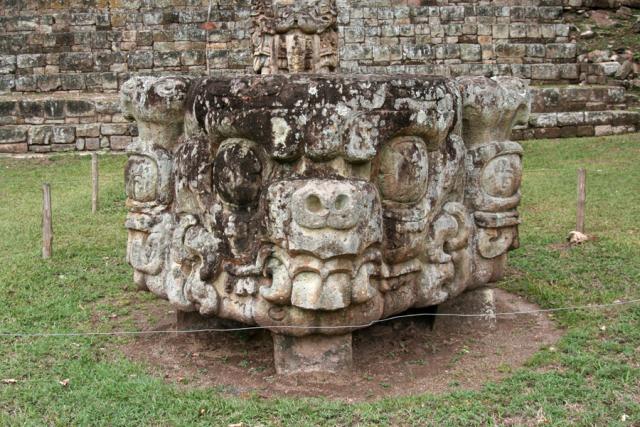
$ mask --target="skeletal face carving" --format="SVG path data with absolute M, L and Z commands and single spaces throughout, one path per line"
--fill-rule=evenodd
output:
M 456 91 L 441 80 L 347 79 L 336 81 L 313 77 L 291 79 L 286 76 L 270 78 L 268 84 L 261 79 L 203 80 L 190 103 L 187 120 L 207 134 L 186 144 L 177 152 L 176 167 L 181 170 L 202 169 L 203 164 L 211 163 L 212 186 L 210 194 L 195 194 L 201 200 L 196 222 L 206 224 L 207 231 L 222 241 L 215 259 L 229 275 L 224 289 L 234 289 L 243 274 L 238 272 L 237 262 L 254 263 L 262 278 L 254 277 L 256 297 L 265 305 L 254 313 L 263 322 L 272 322 L 275 316 L 285 323 L 301 309 L 309 316 L 309 311 L 357 310 L 357 305 L 368 302 L 380 307 L 385 293 L 411 282 L 428 261 L 427 246 L 432 224 L 448 199 L 462 196 L 454 181 L 461 172 L 464 147 L 454 132 Z M 181 184 L 182 178 L 176 175 L 176 197 L 182 200 L 185 189 L 204 186 Z M 211 154 L 199 159 L 190 155 L 195 152 Z M 238 246 L 237 242 L 250 236 L 252 242 Z M 274 316 L 274 305 L 281 307 Z
M 175 304 L 218 316 L 266 326 L 274 331 L 294 335 L 317 333 L 311 326 L 333 326 L 327 333 L 348 333 L 347 325 L 362 324 L 414 307 L 437 304 L 486 279 L 475 273 L 515 244 L 517 219 L 512 213 L 519 201 L 522 150 L 509 140 L 466 146 L 461 137 L 461 99 L 459 90 L 450 80 L 419 76 L 355 76 L 277 75 L 268 77 L 210 78 L 193 82 L 185 108 L 185 132 L 173 151 L 171 180 L 173 200 L 170 249 L 165 295 Z M 140 185 L 132 178 L 128 196 L 145 200 L 153 195 L 148 182 Z M 144 159 L 132 156 L 127 174 L 152 176 Z
M 521 160 L 519 156 L 515 154 L 509 154 L 497 157 L 490 161 L 485 167 L 483 171 L 482 180 L 483 189 L 491 196 L 504 198 L 513 196 L 520 187 L 521 176 L 522 174 Z

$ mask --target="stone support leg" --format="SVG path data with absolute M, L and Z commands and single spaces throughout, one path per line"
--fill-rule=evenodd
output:
M 352 357 L 352 334 L 330 336 L 326 335 L 312 335 L 301 337 L 286 336 L 272 333 L 274 344 L 274 357 L 277 374 L 287 374 L 317 372 L 337 372 L 351 369 L 353 364 Z
M 459 315 L 478 314 L 482 316 L 465 317 L 447 316 L 437 316 L 434 324 L 434 328 L 449 328 L 460 329 L 467 328 L 472 326 L 483 330 L 490 331 L 495 330 L 496 326 L 496 306 L 495 295 L 493 289 L 488 287 L 484 287 L 477 289 L 465 292 L 457 297 L 438 306 L 438 315 L 447 314 Z

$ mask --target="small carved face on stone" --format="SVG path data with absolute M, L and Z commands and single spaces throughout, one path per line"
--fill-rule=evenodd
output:
M 522 176 L 522 149 L 519 144 L 509 141 L 490 142 L 483 145 L 479 145 L 468 151 L 468 164 L 474 166 L 467 170 L 468 179 L 466 189 L 466 197 L 475 210 L 474 216 L 477 228 L 476 246 L 481 259 L 476 261 L 478 265 L 486 260 L 492 260 L 505 255 L 510 248 L 515 248 L 519 246 L 517 226 L 519 222 L 518 214 L 515 209 L 520 201 L 520 187 Z M 487 276 L 480 280 L 489 280 L 493 270 L 493 264 L 489 264 L 477 271 Z
M 512 196 L 517 192 L 520 187 L 522 172 L 521 159 L 519 155 L 515 154 L 507 154 L 493 159 L 486 165 L 482 173 L 482 185 L 485 192 L 492 196 L 500 198 L 507 198 Z
M 522 176 L 522 149 L 519 144 L 509 141 L 492 142 L 474 147 L 467 152 L 468 162 L 468 181 L 465 189 L 467 198 L 472 202 L 473 207 L 479 211 L 494 213 L 508 211 L 515 208 L 520 200 L 520 187 Z

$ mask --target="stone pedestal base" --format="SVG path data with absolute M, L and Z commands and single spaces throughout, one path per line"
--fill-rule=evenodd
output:
M 274 345 L 274 357 L 277 374 L 307 373 L 312 372 L 337 372 L 351 369 L 353 364 L 352 355 L 352 334 L 331 336 L 325 335 L 314 335 L 299 337 L 272 334 Z
M 492 288 L 484 287 L 470 291 L 465 292 L 457 297 L 438 306 L 438 315 L 443 314 L 458 314 L 463 315 L 474 314 L 481 314 L 482 316 L 465 317 L 449 316 L 437 316 L 434 324 L 434 328 L 465 328 L 471 326 L 488 331 L 495 330 L 497 325 L 496 320 L 496 308 L 495 295 Z

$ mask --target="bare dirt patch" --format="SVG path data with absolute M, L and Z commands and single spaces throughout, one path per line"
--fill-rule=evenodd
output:
M 336 375 L 314 374 L 284 376 L 276 375 L 272 357 L 272 340 L 269 331 L 149 335 L 139 337 L 119 347 L 130 359 L 148 364 L 154 374 L 161 375 L 168 381 L 191 387 L 216 387 L 225 394 L 237 396 L 258 396 L 264 398 L 284 396 L 318 396 L 349 401 L 359 401 L 424 393 L 440 393 L 460 389 L 477 389 L 485 383 L 503 378 L 525 363 L 540 348 L 554 344 L 563 333 L 545 314 L 499 316 L 495 331 L 486 331 L 479 325 L 455 325 L 447 318 L 439 318 L 432 329 L 432 318 L 400 319 L 380 324 L 354 333 L 354 371 L 348 374 Z M 175 328 L 175 313 L 165 301 L 146 302 L 152 323 L 138 316 L 132 321 L 143 330 L 169 330 Z M 497 312 L 529 311 L 538 308 L 520 297 L 501 290 L 496 290 Z

